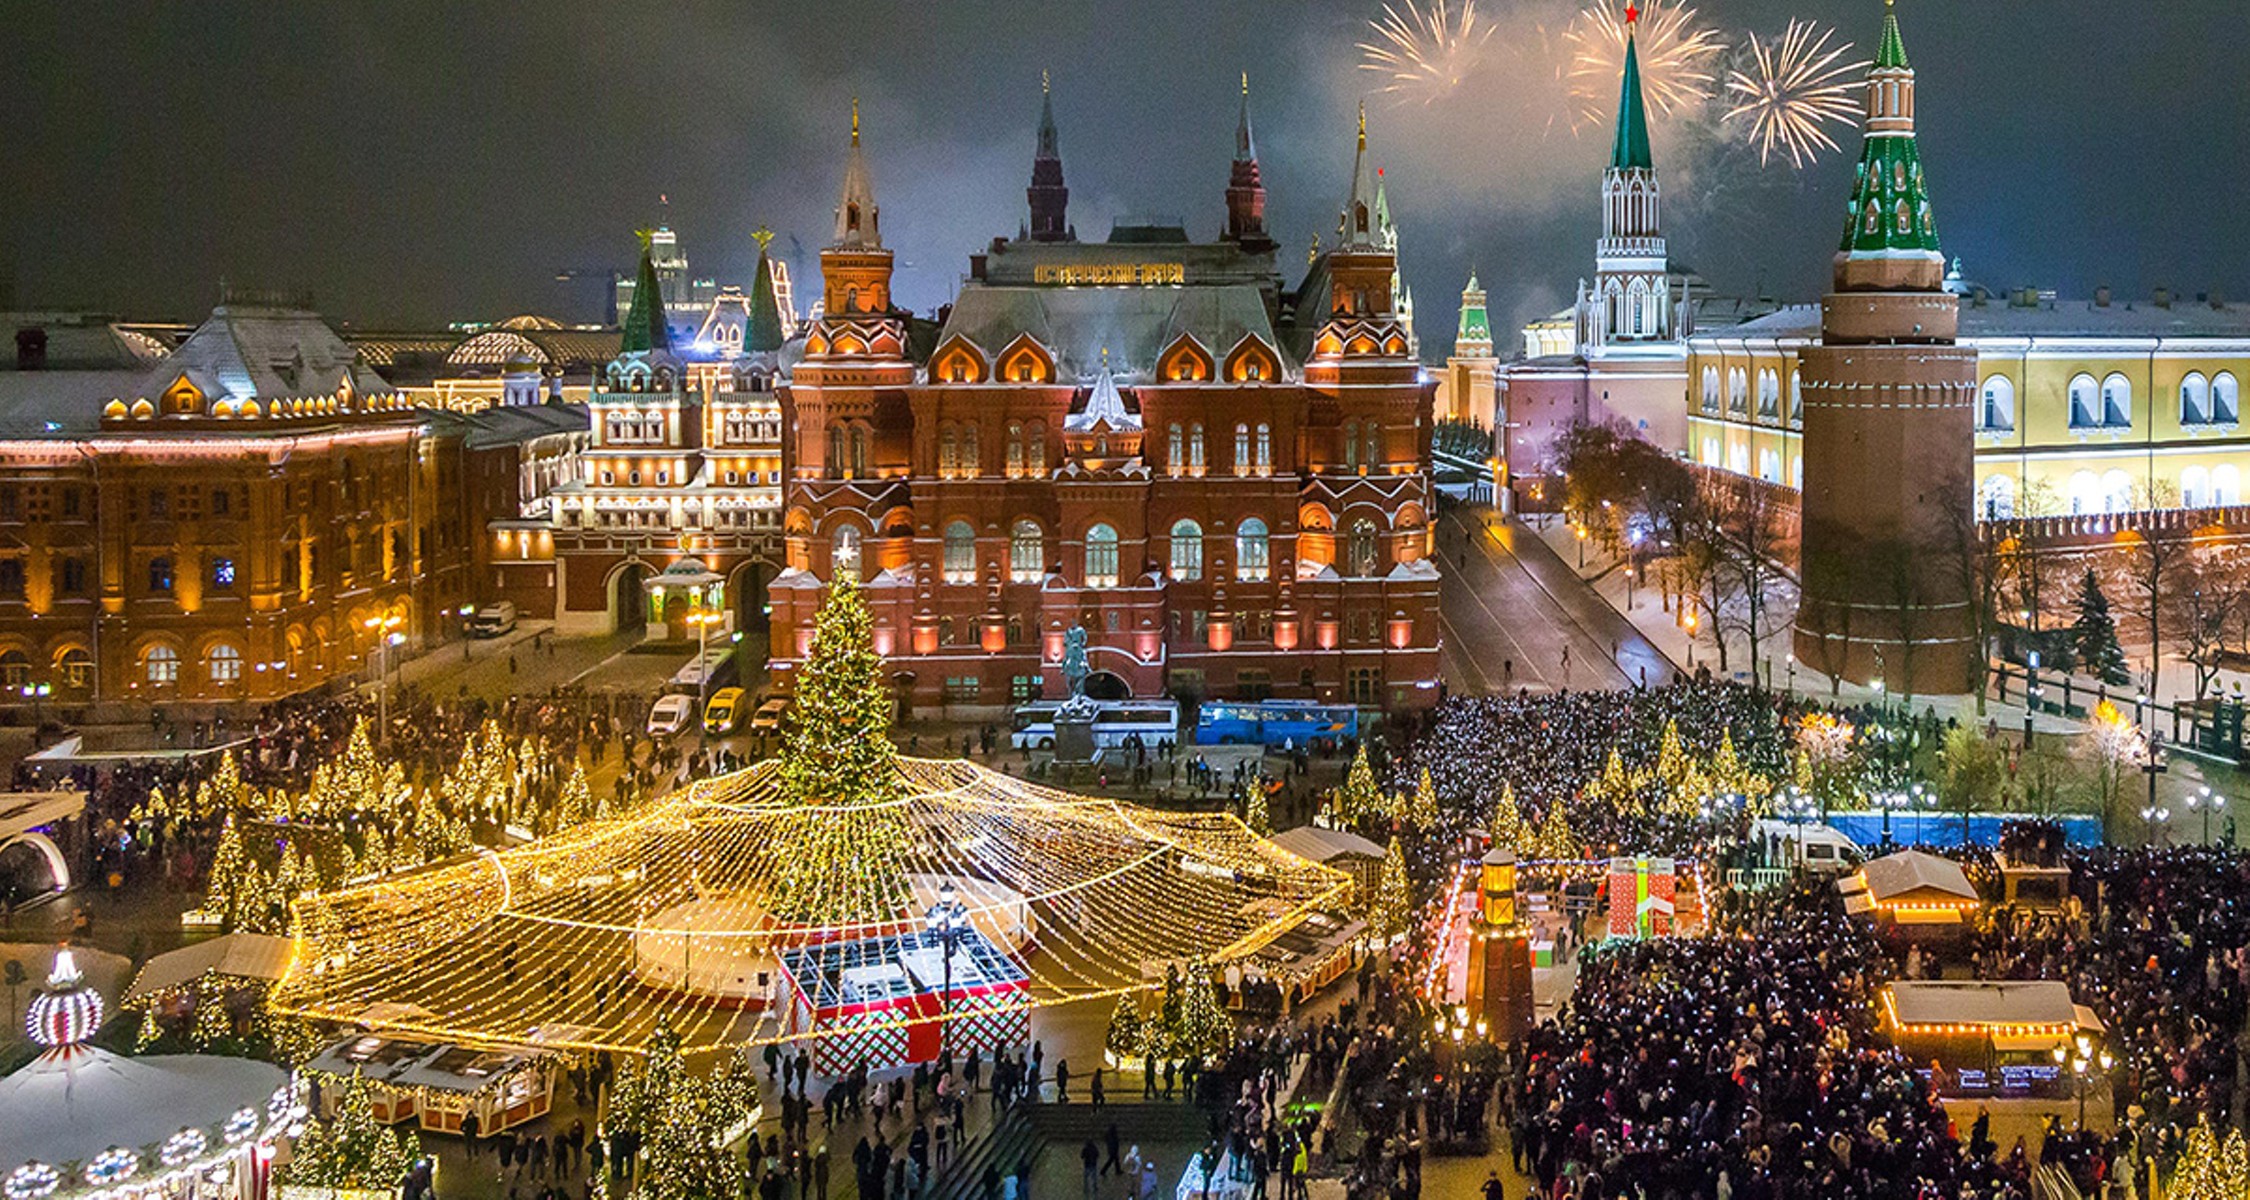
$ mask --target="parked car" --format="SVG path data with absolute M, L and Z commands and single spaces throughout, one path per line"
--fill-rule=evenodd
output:
M 695 697 L 677 693 L 669 693 L 658 698 L 651 709 L 647 721 L 647 731 L 653 737 L 668 737 L 678 734 L 695 719 Z
M 478 638 L 498 637 L 512 631 L 516 626 L 518 615 L 515 604 L 508 601 L 499 601 L 479 609 L 471 621 L 471 633 Z
M 789 705 L 789 701 L 785 698 L 776 697 L 767 700 L 759 706 L 751 720 L 751 730 L 755 733 L 765 734 L 778 733 L 781 727 L 782 718 Z
M 746 699 L 744 690 L 738 687 L 725 687 L 713 693 L 705 706 L 703 716 L 704 727 L 707 733 L 718 735 L 732 733 L 740 724 Z

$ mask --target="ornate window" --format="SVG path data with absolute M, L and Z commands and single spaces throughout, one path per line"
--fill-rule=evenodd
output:
M 1175 477 L 1182 475 L 1185 469 L 1185 446 L 1182 426 L 1178 423 L 1172 423 L 1168 429 L 1167 465 L 1169 474 Z
M 1204 428 L 1199 422 L 1190 427 L 1188 450 L 1188 469 L 1191 476 L 1202 477 L 1206 471 Z
M 2222 372 L 2213 380 L 2211 418 L 2214 424 L 2233 425 L 2239 422 L 2239 392 L 2236 377 L 2230 373 Z
M 1087 530 L 1084 546 L 1084 573 L 1083 586 L 1094 588 L 1112 588 L 1117 586 L 1119 573 L 1118 533 L 1108 524 L 1096 524 Z
M 951 478 L 956 474 L 959 461 L 958 442 L 955 428 L 950 422 L 940 426 L 938 440 L 938 472 L 941 478 Z
M 1364 440 L 1364 463 L 1368 469 L 1373 470 L 1380 468 L 1384 460 L 1381 441 L 1382 431 L 1380 424 L 1372 419 L 1362 424 Z
M 2101 424 L 2097 410 L 2098 394 L 2096 382 L 2091 375 L 2080 374 L 2072 379 L 2068 388 L 2069 410 L 2069 427 L 2075 430 L 2098 428 Z
M 206 655 L 205 666 L 209 681 L 214 684 L 231 684 L 241 680 L 242 662 L 240 651 L 230 644 L 220 643 L 212 647 Z
M 960 451 L 957 463 L 957 474 L 962 477 L 972 478 L 981 474 L 981 455 L 979 427 L 975 422 L 962 425 Z
M 94 673 L 94 661 L 89 651 L 81 647 L 72 647 L 63 653 L 58 664 L 64 686 L 74 689 L 86 689 L 91 687 Z
M 1978 425 L 1981 430 L 1997 432 L 2011 431 L 2014 427 L 2014 385 L 2007 376 L 1995 375 L 1988 378 L 1983 385 Z
M 1238 581 L 1257 582 L 1266 580 L 1270 574 L 1270 540 L 1268 528 L 1260 518 L 1252 517 L 1244 520 L 1238 525 L 1236 537 L 1236 577 Z
M 1377 574 L 1379 547 L 1377 529 L 1371 520 L 1362 517 L 1353 523 L 1348 534 L 1346 559 L 1349 572 L 1354 577 L 1371 577 Z
M 1347 471 L 1356 471 L 1360 465 L 1359 453 L 1360 449 L 1359 429 L 1357 420 L 1348 420 L 1343 423 L 1342 431 L 1344 466 Z
M 178 681 L 179 659 L 178 652 L 169 645 L 157 644 L 149 648 L 144 655 L 143 664 L 145 681 L 152 685 L 173 685 Z
M 1193 581 L 1203 576 L 1203 531 L 1194 520 L 1182 519 L 1173 525 L 1170 532 L 1170 575 L 1177 581 Z
M 2104 380 L 2102 386 L 2103 424 L 2108 427 L 2119 428 L 2129 428 L 2131 424 L 2131 386 L 2125 375 L 2112 373 Z
M 969 584 L 975 582 L 976 564 L 975 534 L 972 526 L 964 520 L 948 523 L 943 534 L 943 579 L 949 584 Z
M 1257 424 L 1255 435 L 1254 464 L 1257 474 L 1264 476 L 1270 475 L 1272 470 L 1272 446 L 1271 429 L 1268 423 Z
M 850 430 L 850 465 L 852 478 L 867 478 L 870 453 L 871 434 L 866 425 L 853 425 Z
M 1242 476 L 1251 474 L 1251 464 L 1249 430 L 1246 423 L 1238 423 L 1235 429 L 1234 469 L 1235 475 Z
M 1007 426 L 1006 465 L 1006 474 L 1011 478 L 1021 478 L 1025 470 L 1025 457 L 1023 439 L 1023 426 L 1018 422 L 1010 422 Z
M 1010 579 L 1018 583 L 1038 583 L 1044 576 L 1044 552 L 1043 530 L 1034 520 L 1018 519 L 1012 527 L 1010 546 Z

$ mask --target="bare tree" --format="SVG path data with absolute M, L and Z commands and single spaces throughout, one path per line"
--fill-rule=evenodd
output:
M 2237 551 L 2216 545 L 2198 545 L 2190 555 L 2188 573 L 2177 590 L 2177 623 L 2185 657 L 2195 671 L 2195 699 L 2201 701 L 2210 694 L 2223 661 L 2229 624 L 2250 605 L 2250 572 L 2246 572 Z
M 2007 558 L 2021 553 L 2021 538 L 2003 538 L 1999 529 L 1981 530 L 1977 521 L 1974 494 L 1965 484 L 1949 483 L 1941 487 L 1937 498 L 1946 519 L 1933 549 L 1937 564 L 1969 599 L 1971 647 L 1967 650 L 1967 682 L 1977 698 L 1977 714 L 1986 713 L 1985 684 L 1993 648 L 1999 631 L 2002 583 Z
M 1745 480 L 1707 490 L 1708 532 L 1723 569 L 1735 576 L 1731 590 L 1738 600 L 1736 619 L 1730 623 L 1744 635 L 1754 676 L 1766 671 L 1759 683 L 1770 687 L 1770 671 L 1765 668 L 1761 647 L 1777 630 L 1787 628 L 1797 608 L 1795 582 L 1780 563 L 1784 539 L 1781 510 L 1771 487 Z
M 2193 531 L 2164 519 L 2166 513 L 2152 513 L 2140 529 L 2134 532 L 2122 564 L 2128 579 L 2142 600 L 2142 612 L 2147 624 L 2150 649 L 2147 690 L 2150 697 L 2158 697 L 2163 649 L 2164 612 L 2176 602 L 2175 591 L 2189 571 L 2194 544 Z

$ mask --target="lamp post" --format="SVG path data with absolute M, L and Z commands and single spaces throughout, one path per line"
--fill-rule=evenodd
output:
M 699 607 L 689 613 L 686 620 L 697 628 L 699 652 L 698 661 L 698 686 L 696 710 L 694 717 L 698 731 L 698 750 L 707 748 L 708 728 L 704 712 L 710 663 L 708 657 L 708 631 L 711 624 L 719 618 L 719 614 L 707 608 Z
M 2080 1034 L 2073 1040 L 2057 1046 L 2052 1053 L 2058 1067 L 2066 1069 L 2072 1078 L 2077 1096 L 2077 1128 L 2082 1131 L 2085 1126 L 2086 1089 L 2091 1068 L 2098 1065 L 2106 1076 L 2114 1064 L 2113 1055 L 2105 1048 L 2096 1054 L 2089 1036 Z
M 2226 805 L 2225 797 L 2214 793 L 2209 786 L 2201 786 L 2185 800 L 2190 813 L 2200 811 L 2202 815 L 2202 829 L 2201 842 L 2207 845 L 2210 840 L 2210 824 L 2213 813 Z
M 952 978 L 951 960 L 957 943 L 970 927 L 968 909 L 959 901 L 954 884 L 949 880 L 942 883 L 937 894 L 937 899 L 926 915 L 926 928 L 930 936 L 937 939 L 941 948 L 943 982 L 940 998 L 940 1062 L 947 1061 L 949 1042 L 949 1013 Z
M 31 699 L 34 704 L 34 724 L 35 730 L 43 724 L 43 705 L 45 700 L 51 693 L 51 684 L 46 683 L 30 684 L 26 683 L 20 690 L 24 698 Z
M 2168 772 L 2168 764 L 2163 757 L 2161 734 L 2152 734 L 2147 740 L 2147 750 L 2140 768 L 2147 779 L 2147 806 L 2143 811 L 2144 822 L 2148 827 L 2150 847 L 2155 847 L 2156 824 L 2170 820 L 2170 811 L 2160 808 L 2157 798 L 2157 776 Z
M 387 710 L 387 694 L 391 647 L 402 643 L 405 637 L 396 631 L 404 619 L 395 614 L 370 618 L 365 623 L 367 628 L 376 633 L 378 711 L 379 736 L 387 742 L 388 733 Z

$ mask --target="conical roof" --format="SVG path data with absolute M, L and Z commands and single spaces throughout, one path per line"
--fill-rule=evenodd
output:
M 784 337 L 778 301 L 773 282 L 772 264 L 766 246 L 761 244 L 746 313 L 743 343 L 744 353 L 760 353 L 776 351 L 783 345 Z
M 1248 104 L 1249 89 L 1246 72 L 1242 74 L 1240 106 L 1236 139 L 1235 162 L 1254 162 L 1257 156 Z
M 1340 238 L 1340 247 L 1348 249 L 1374 249 L 1380 246 L 1380 226 L 1376 216 L 1379 189 L 1370 157 L 1367 151 L 1367 121 L 1365 103 L 1361 102 L 1358 119 L 1358 137 L 1351 191 L 1344 210 Z
M 1887 5 L 1884 25 L 1875 66 L 1879 68 L 1910 69 L 1899 24 L 1896 16 L 1895 3 Z
M 671 338 L 660 287 L 649 247 L 644 240 L 639 262 L 633 295 L 621 334 L 619 350 L 621 354 L 671 350 Z
M 1855 259 L 1912 258 L 1943 260 L 1925 173 L 1920 160 L 1914 113 L 1914 73 L 1908 63 L 1894 8 L 1886 8 L 1881 54 L 1870 73 L 1895 82 L 1896 86 L 1871 87 L 1861 160 L 1856 168 L 1854 189 L 1840 252 Z
M 852 102 L 850 142 L 844 177 L 835 214 L 834 246 L 838 248 L 879 249 L 882 245 L 879 228 L 879 206 L 875 200 L 870 175 L 861 147 L 859 107 L 856 98 Z
M 1637 40 L 1629 25 L 1611 166 L 1613 170 L 1653 170 L 1653 160 L 1637 50 Z

